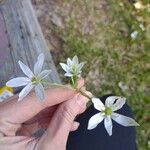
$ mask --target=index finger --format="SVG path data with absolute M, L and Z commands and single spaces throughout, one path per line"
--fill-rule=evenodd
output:
M 14 97 L 9 101 L 0 105 L 0 120 L 4 120 L 13 123 L 22 123 L 30 119 L 47 107 L 55 105 L 67 100 L 68 100 L 74 97 L 76 93 L 77 92 L 73 90 L 68 88 L 54 88 L 52 89 L 46 89 L 45 92 L 45 98 L 43 102 L 39 102 L 36 97 L 34 92 L 32 92 L 21 101 L 18 102 L 16 96 Z M 78 87 L 80 88 L 81 87 L 84 85 L 84 81 L 82 80 L 81 79 L 78 83 Z

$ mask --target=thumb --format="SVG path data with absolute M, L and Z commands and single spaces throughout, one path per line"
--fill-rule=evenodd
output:
M 70 131 L 72 127 L 72 125 L 76 116 L 85 110 L 86 106 L 86 102 L 88 101 L 86 97 L 80 95 L 76 95 L 75 97 L 61 104 L 58 108 L 53 117 L 47 130 L 40 140 L 37 146 L 38 150 L 39 149 L 43 147 L 43 145 L 45 145 L 47 149 L 55 149 L 60 150 L 58 149 L 65 150 L 66 148 L 66 144 L 68 137 Z

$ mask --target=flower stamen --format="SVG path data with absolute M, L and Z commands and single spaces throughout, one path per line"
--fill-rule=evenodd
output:
M 113 111 L 112 110 L 110 107 L 105 107 L 104 113 L 106 117 L 107 116 L 111 115 Z
M 35 77 L 32 77 L 31 81 L 34 85 L 35 84 L 40 82 L 40 79 L 34 76 Z

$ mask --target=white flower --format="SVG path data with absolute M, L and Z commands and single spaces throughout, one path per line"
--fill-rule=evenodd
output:
M 118 84 L 119 88 L 123 91 L 125 91 L 129 89 L 129 88 L 124 82 L 120 81 Z
M 141 1 L 138 1 L 134 3 L 134 7 L 139 10 L 142 9 L 146 8 L 145 7 L 142 3 Z
M 132 35 L 130 35 L 132 39 L 136 39 L 138 34 L 138 31 L 135 31 L 130 34 Z
M 126 100 L 127 99 L 116 96 L 111 96 L 107 98 L 105 102 L 105 105 L 102 103 L 100 99 L 96 98 L 92 98 L 92 101 L 94 105 L 95 109 L 96 109 L 101 112 L 99 113 L 98 113 L 93 116 L 89 119 L 88 126 L 88 130 L 94 129 L 98 124 L 104 120 L 104 124 L 105 128 L 109 135 L 110 137 L 112 134 L 112 127 L 113 129 L 112 119 L 118 123 L 119 124 L 126 127 L 129 126 L 139 126 L 139 124 L 133 120 L 134 119 L 128 117 L 114 112 L 115 111 L 120 110 L 118 109 L 122 108 L 126 101 Z
M 145 28 L 143 24 L 140 24 L 139 26 L 143 32 L 144 30 L 145 32 Z
M 84 62 L 80 63 L 79 64 L 78 57 L 76 56 L 74 56 L 72 60 L 69 58 L 67 60 L 67 64 L 61 63 L 60 64 L 63 69 L 66 73 L 65 72 L 65 76 L 70 77 L 76 76 L 80 77 L 82 72 L 82 70 L 81 70 L 85 63 Z
M 16 87 L 25 86 L 19 94 L 19 98 L 18 101 L 22 100 L 24 97 L 28 95 L 30 91 L 34 88 L 35 90 L 35 92 L 37 96 L 40 100 L 43 100 L 44 98 L 44 88 L 42 84 L 42 80 L 47 76 L 48 76 L 51 71 L 52 70 L 43 70 L 42 72 L 42 68 L 44 61 L 44 54 L 40 54 L 38 57 L 37 61 L 34 66 L 34 72 L 31 71 L 30 68 L 20 61 L 18 61 L 20 67 L 23 72 L 27 77 L 20 77 L 14 78 L 10 80 L 6 83 L 7 86 L 12 87 Z

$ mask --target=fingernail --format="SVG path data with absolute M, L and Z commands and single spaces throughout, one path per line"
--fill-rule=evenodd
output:
M 83 96 L 79 95 L 77 98 L 76 102 L 82 107 L 84 107 L 86 104 L 86 98 Z

